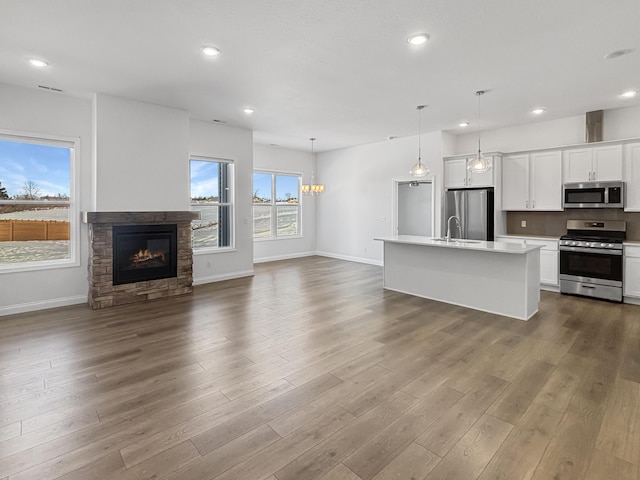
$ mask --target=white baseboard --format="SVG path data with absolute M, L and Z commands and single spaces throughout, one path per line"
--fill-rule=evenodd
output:
M 636 305 L 640 305 L 640 298 L 634 297 L 624 296 L 623 298 L 623 302 L 626 303 Z
M 0 307 L 0 316 L 31 312 L 41 310 L 66 306 L 81 304 L 83 303 L 88 304 L 88 299 L 87 295 L 80 296 L 66 297 L 39 301 Z
M 254 270 L 249 270 L 247 271 L 239 272 L 235 272 L 230 274 L 216 275 L 205 277 L 198 278 L 194 278 L 193 283 L 194 286 L 199 285 L 210 283 L 218 282 L 228 280 L 252 276 L 254 275 Z
M 315 255 L 321 256 L 343 260 L 379 266 L 383 266 L 383 262 L 380 260 L 365 259 L 365 258 L 349 256 L 342 255 L 326 252 L 316 252 Z
M 316 252 L 306 252 L 300 253 L 290 255 L 286 255 L 274 256 L 266 257 L 254 258 L 254 264 L 259 263 L 263 263 L 275 261 L 286 260 L 290 259 L 307 257 L 316 255 Z
M 559 286 L 555 286 L 551 285 L 541 284 L 540 287 L 541 291 L 542 290 L 559 293 L 560 291 Z

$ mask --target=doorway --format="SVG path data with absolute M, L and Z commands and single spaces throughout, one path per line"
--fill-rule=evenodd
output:
M 397 235 L 413 235 L 433 237 L 434 214 L 433 210 L 434 206 L 434 194 L 432 181 L 428 180 L 420 181 L 397 181 L 396 209 L 397 227 Z

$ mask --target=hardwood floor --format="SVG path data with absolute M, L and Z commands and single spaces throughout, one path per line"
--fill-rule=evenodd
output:
M 318 257 L 256 265 L 255 277 L 199 286 L 191 296 L 96 311 L 79 306 L 0 318 L 0 480 L 42 479 L 391 480 L 525 480 L 640 480 L 640 308 L 543 292 L 540 312 L 528 323 L 382 290 L 382 268 Z

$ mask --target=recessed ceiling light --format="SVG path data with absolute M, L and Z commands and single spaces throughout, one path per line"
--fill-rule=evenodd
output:
M 540 115 L 545 112 L 545 109 L 543 108 L 537 108 L 531 111 L 535 115 Z
M 460 122 L 458 126 L 463 128 L 469 126 L 470 124 L 470 122 Z
M 628 98 L 632 98 L 636 96 L 638 92 L 634 90 L 630 90 L 621 94 L 621 97 Z
M 201 50 L 204 55 L 211 56 L 216 56 L 220 55 L 221 51 L 217 48 L 212 46 L 203 46 L 202 45 Z
M 605 55 L 604 56 L 605 59 L 610 60 L 618 58 L 629 54 L 633 52 L 633 50 L 631 49 L 620 49 L 622 50 L 618 50 L 610 52 Z
M 406 40 L 412 45 L 421 45 L 425 43 L 429 40 L 430 36 L 428 34 L 424 33 L 419 33 L 411 36 Z
M 49 64 L 45 61 L 38 59 L 29 59 L 29 63 L 33 66 L 39 68 L 43 68 L 48 66 Z
M 247 108 L 249 107 L 243 109 L 243 111 L 244 113 L 249 115 L 254 113 L 255 110 L 251 108 Z

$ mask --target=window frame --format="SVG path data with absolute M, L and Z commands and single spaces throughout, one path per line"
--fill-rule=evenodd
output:
M 302 204 L 302 189 L 301 191 L 303 173 L 269 169 L 258 169 L 252 170 L 252 238 L 254 242 L 273 241 L 292 239 L 298 239 L 303 237 Z M 277 206 L 287 206 L 287 204 L 276 202 L 276 176 L 293 176 L 298 178 L 298 202 L 296 205 L 298 209 L 298 233 L 294 235 L 287 235 L 277 236 Z M 253 232 L 254 210 L 254 206 L 268 206 L 271 210 L 270 233 L 272 234 L 268 237 L 256 237 Z M 253 202 L 253 192 L 255 191 L 253 181 L 254 174 L 271 175 L 271 202 L 259 204 Z
M 192 249 L 193 255 L 197 255 L 228 252 L 236 250 L 235 244 L 236 232 L 235 198 L 236 186 L 235 163 L 233 160 L 219 157 L 212 157 L 204 155 L 192 154 L 189 157 L 189 207 L 190 211 L 194 211 L 193 206 L 202 205 L 222 207 L 229 207 L 229 225 L 227 234 L 229 238 L 229 246 L 213 246 L 197 247 L 193 246 L 193 236 L 192 239 Z M 212 202 L 195 204 L 191 202 L 191 160 L 218 163 L 223 163 L 227 165 L 226 180 L 229 190 L 226 202 Z M 218 232 L 220 241 L 220 227 Z M 219 200 L 222 195 L 219 191 Z
M 79 169 L 77 165 L 81 146 L 80 138 L 20 131 L 14 131 L 0 128 L 0 140 L 67 148 L 70 148 L 69 171 L 70 176 L 69 195 L 69 200 L 53 201 L 11 200 L 0 200 L 0 205 L 13 205 L 20 204 L 39 205 L 67 205 L 69 209 L 69 258 L 6 264 L 0 263 L 0 275 L 10 273 L 36 271 L 65 268 L 79 267 L 81 263 L 79 255 L 80 231 L 79 199 L 78 180 Z

